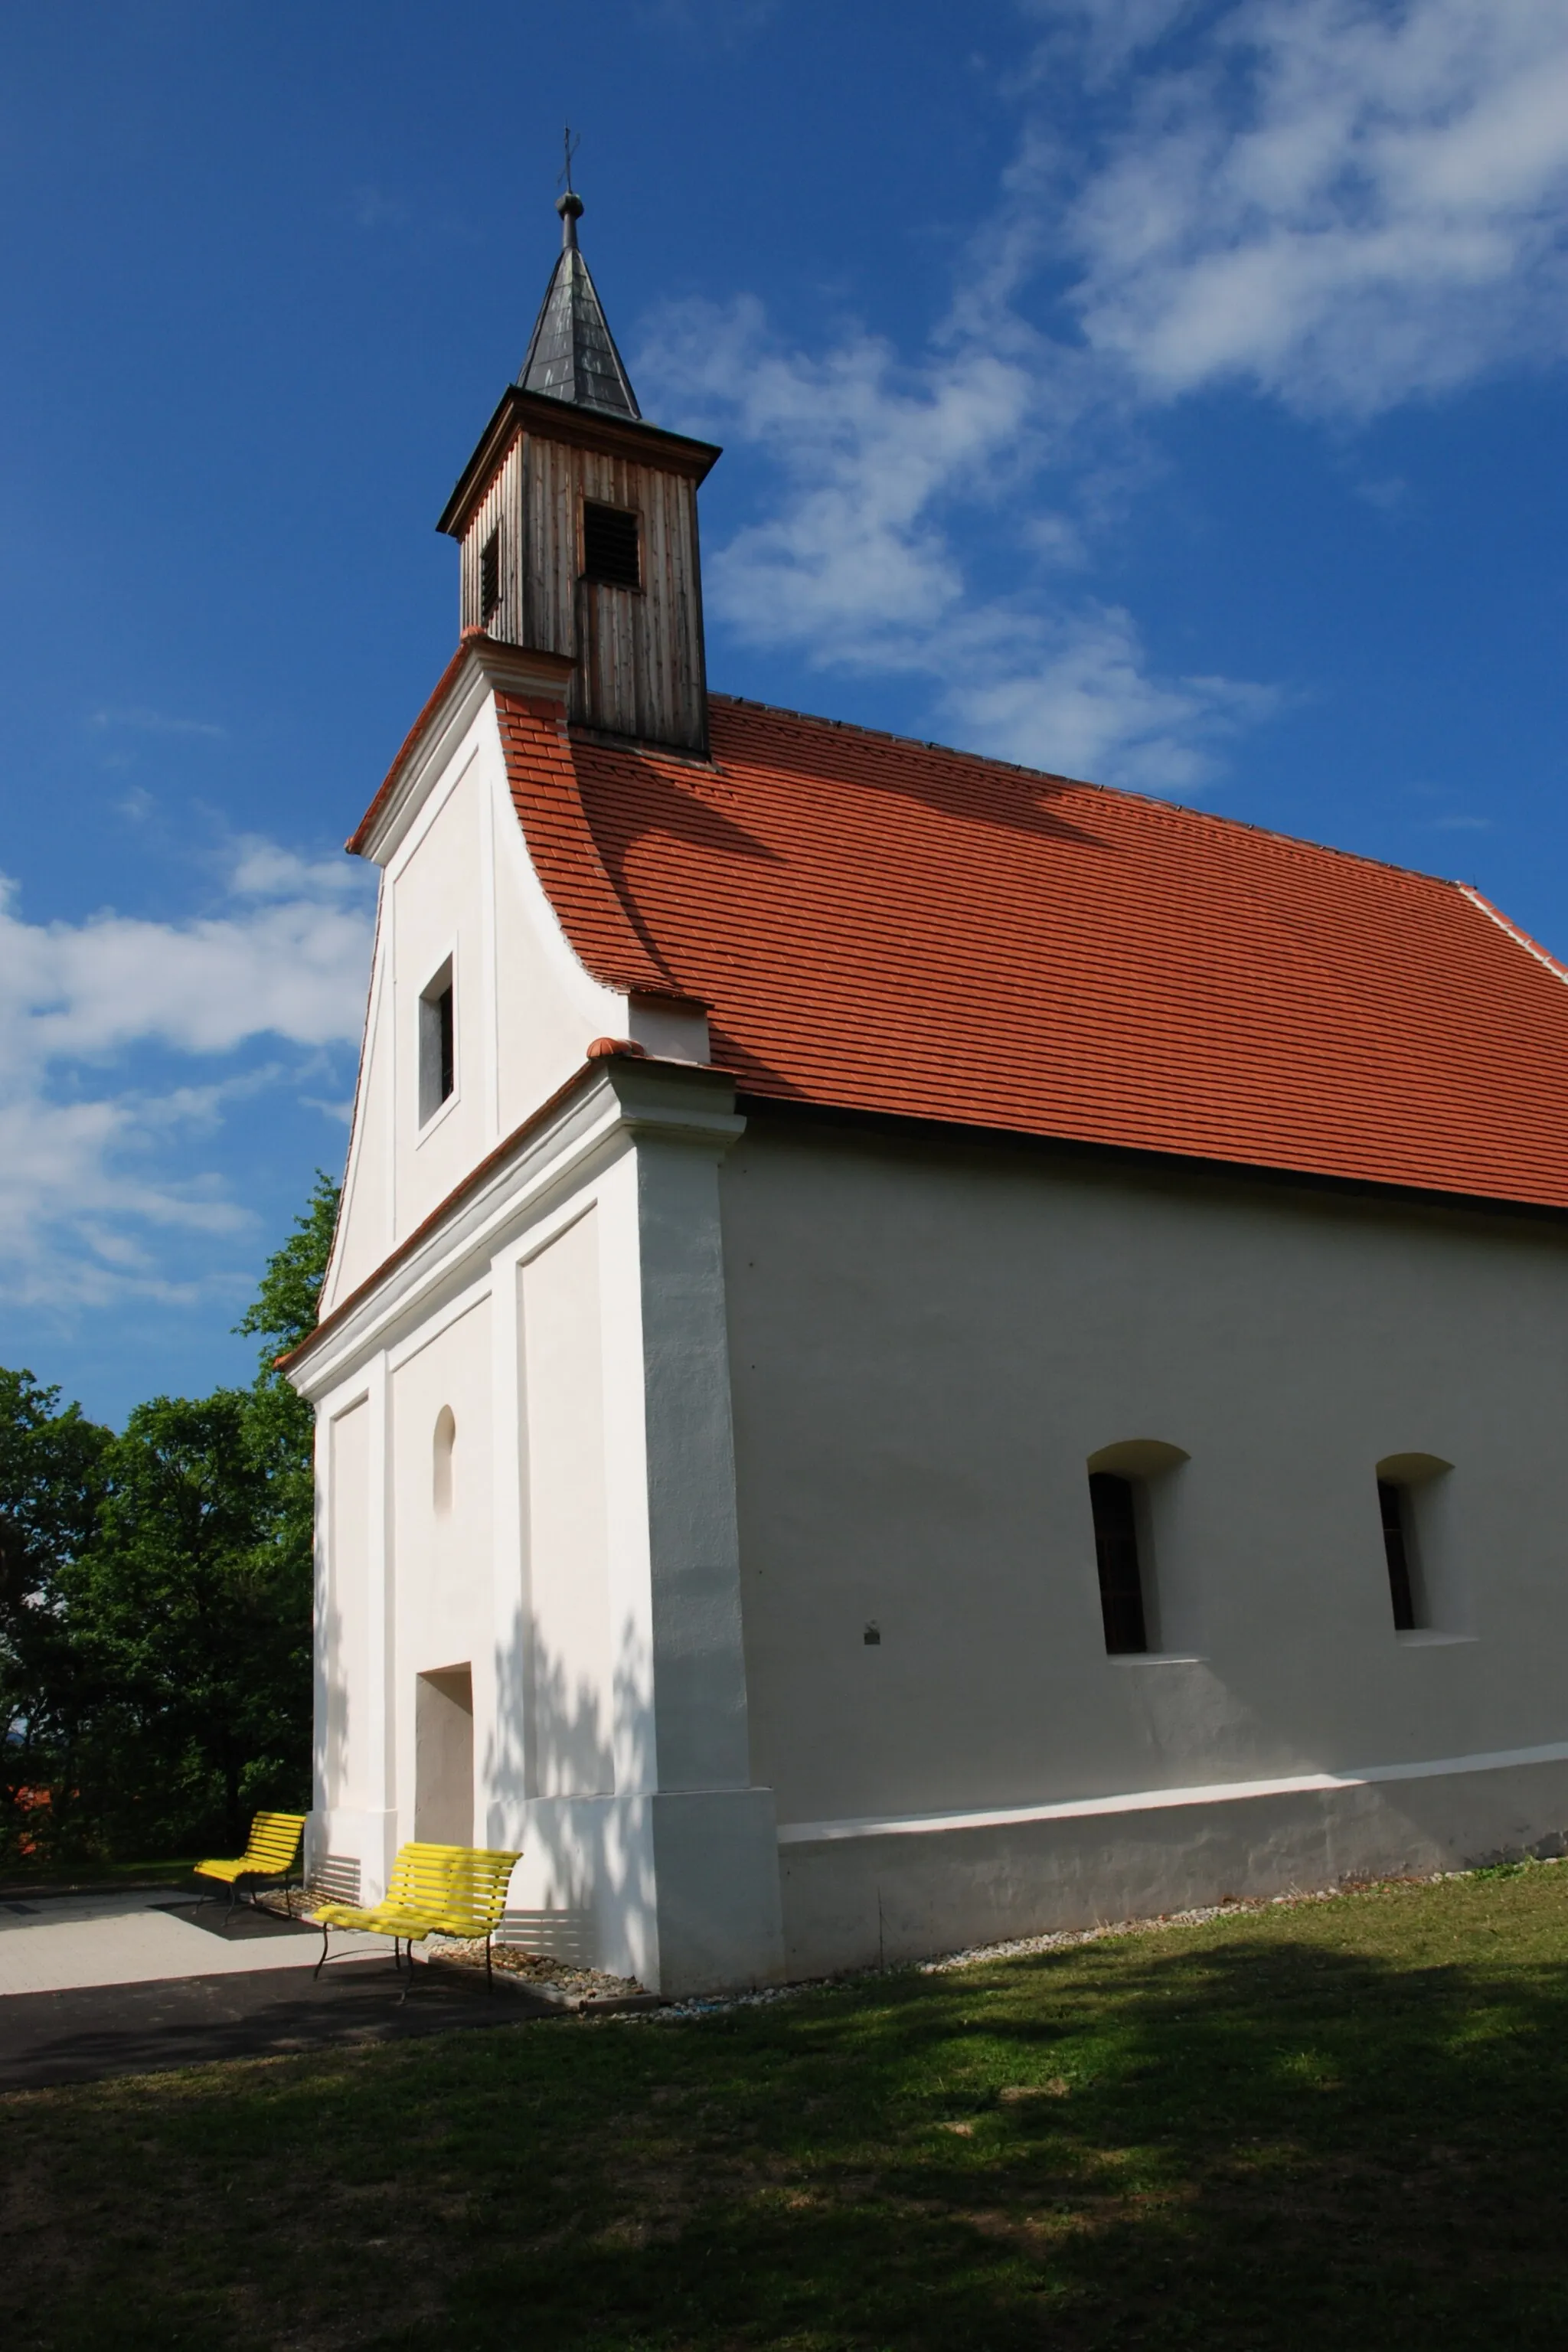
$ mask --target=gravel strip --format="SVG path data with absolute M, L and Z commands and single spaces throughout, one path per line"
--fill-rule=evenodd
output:
M 1271 1897 L 1232 1898 L 1218 1904 L 1173 1913 L 1100 1923 L 1084 1929 L 1054 1932 L 969 1948 L 921 1961 L 856 1970 L 741 1993 L 668 2003 L 652 2015 L 659 2021 L 700 2017 L 767 2003 L 833 1986 L 864 1983 L 879 1977 L 911 1973 L 936 1975 L 1009 1958 L 1088 1945 L 1112 1937 L 1153 1934 L 1171 1927 L 1199 1925 L 1239 1915 L 1324 1903 L 1372 1891 L 1380 1886 L 1433 1885 L 1471 1876 L 1481 1869 L 1550 1866 L 1568 1858 L 1561 1855 L 1523 1856 L 1510 1853 L 1466 1869 L 1423 1874 L 1400 1874 L 1386 1879 L 1350 1878 L 1321 1888 L 1294 1890 Z
M 1384 1880 L 1352 1877 L 1324 1887 L 1294 1890 L 1270 1897 L 1228 1897 L 1220 1904 L 967 1948 L 921 1961 L 856 1969 L 759 1989 L 631 2008 L 629 1999 L 648 1999 L 638 1981 L 571 1965 L 510 1946 L 492 1946 L 494 1969 L 562 1994 L 564 2004 L 628 1999 L 628 2008 L 606 2013 L 614 2023 L 684 2021 L 769 2004 L 829 1987 L 864 1983 L 879 1977 L 914 1973 L 936 1975 L 1005 1959 L 1089 1945 L 1108 1938 L 1152 1934 L 1167 1927 L 1201 1925 L 1231 1916 L 1332 1901 L 1385 1885 L 1435 1885 L 1472 1875 L 1481 1868 L 1554 1865 L 1568 1855 L 1500 1855 L 1469 1869 L 1396 1875 Z M 483 1967 L 484 1944 L 432 1937 L 426 1948 L 442 1960 Z M 294 1892 L 260 1895 L 263 1906 L 296 1916 L 316 1900 Z

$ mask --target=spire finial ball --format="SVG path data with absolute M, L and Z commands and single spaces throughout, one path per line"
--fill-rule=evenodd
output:
M 581 217 L 584 208 L 583 199 L 574 191 L 569 190 L 555 200 L 555 208 L 563 221 L 569 217 L 574 220 Z

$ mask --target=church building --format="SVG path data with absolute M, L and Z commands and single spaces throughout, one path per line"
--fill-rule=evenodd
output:
M 708 690 L 697 505 L 718 449 L 644 421 L 576 239 L 581 200 L 566 196 L 562 251 L 527 352 L 439 519 L 459 551 L 458 646 L 348 845 L 381 869 L 378 928 L 342 1209 L 318 1328 L 289 1361 L 319 1428 L 314 1870 L 374 1899 L 410 1837 L 520 1849 L 508 1927 L 518 1940 L 679 1993 L 777 1980 L 1090 1922 L 1558 1844 L 1568 1811 L 1568 974 L 1473 889 L 1152 800 Z

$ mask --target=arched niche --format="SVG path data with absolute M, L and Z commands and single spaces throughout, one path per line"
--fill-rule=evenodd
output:
M 1379 1480 L 1405 1486 L 1418 1486 L 1450 1471 L 1454 1465 L 1447 1460 L 1427 1453 L 1407 1452 L 1386 1455 L 1375 1465 L 1375 1475 Z
M 1087 1467 L 1090 1474 L 1107 1472 L 1125 1478 L 1147 1480 L 1176 1468 L 1191 1458 L 1181 1447 L 1152 1438 L 1135 1438 L 1118 1442 L 1097 1450 L 1088 1457 Z
M 455 1450 L 457 1429 L 455 1416 L 449 1405 L 443 1405 L 437 1417 L 433 1438 L 433 1506 L 438 1518 L 449 1516 L 453 1506 Z

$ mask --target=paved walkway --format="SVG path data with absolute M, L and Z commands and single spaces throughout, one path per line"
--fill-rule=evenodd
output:
M 514 2027 L 563 2015 L 561 2006 L 513 1978 L 487 1994 L 482 1972 L 455 1967 L 418 1968 L 412 1983 L 384 1957 L 331 1963 L 319 1980 L 298 1969 L 272 1969 L 125 1986 L 20 1994 L 0 2000 L 0 2093 L 151 2073 L 222 2060 L 292 2054 L 313 2049 L 361 2045 L 462 2029 Z
M 463 2027 L 508 2025 L 562 2014 L 560 2000 L 500 1974 L 491 1993 L 479 1971 L 451 1966 L 397 1972 L 387 1938 L 334 1933 L 331 1962 L 317 1980 L 310 1975 L 321 1950 L 320 1930 L 262 1910 L 194 1901 L 188 1887 L 171 1887 L 0 1898 L 0 2092 L 97 2079 L 224 2059 L 386 2040 Z
M 174 1886 L 0 1899 L 0 1997 L 313 1967 L 321 1952 L 321 1931 L 242 1906 L 228 1916 L 225 1901 L 197 1904 L 187 1887 Z M 385 1938 L 336 1934 L 332 1939 L 333 1960 L 356 1953 L 391 1955 Z

